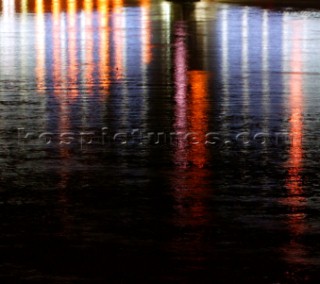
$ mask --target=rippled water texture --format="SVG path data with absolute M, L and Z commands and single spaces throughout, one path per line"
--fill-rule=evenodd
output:
M 0 12 L 0 281 L 6 283 L 316 283 L 320 278 L 319 164 L 320 88 L 320 13 L 314 10 L 281 9 L 275 10 L 202 1 L 185 4 L 161 1 L 77 0 L 1 0 Z

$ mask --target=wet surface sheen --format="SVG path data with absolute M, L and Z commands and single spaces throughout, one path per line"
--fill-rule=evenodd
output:
M 2 0 L 0 8 L 0 204 L 0 283 L 293 283 L 317 283 L 320 277 L 319 167 L 320 59 L 318 52 L 320 41 L 320 12 L 311 10 L 298 11 L 290 9 L 274 10 L 201 1 L 187 4 L 145 0 L 129 2 L 121 0 L 47 1 L 43 0 Z

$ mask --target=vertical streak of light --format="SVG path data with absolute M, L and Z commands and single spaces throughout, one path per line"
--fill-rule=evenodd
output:
M 65 74 L 63 72 L 64 67 L 62 65 L 63 58 L 62 53 L 63 48 L 62 47 L 63 43 L 62 43 L 65 39 L 62 35 L 65 31 L 62 26 L 62 23 L 66 20 L 62 17 L 61 8 L 61 0 L 53 0 L 51 10 L 52 8 L 53 29 L 52 33 L 53 39 L 53 75 L 52 73 L 54 90 L 53 93 L 55 97 L 60 103 L 59 122 L 59 132 L 62 133 L 66 130 L 68 122 L 66 120 L 68 113 L 65 96 L 63 95 L 64 89 Z M 61 147 L 60 150 L 60 154 L 64 161 L 60 169 L 60 182 L 59 199 L 58 201 L 62 209 L 63 214 L 61 218 L 64 225 L 65 230 L 70 227 L 70 216 L 66 213 L 67 211 L 66 209 L 69 203 L 68 198 L 64 189 L 66 189 L 69 178 L 69 170 L 65 163 L 70 157 L 68 150 Z
M 14 15 L 15 11 L 15 1 L 13 0 L 3 0 L 3 10 L 2 8 L 3 17 L 12 17 Z
M 223 87 L 222 91 L 223 93 L 222 110 L 222 114 L 224 117 L 228 116 L 230 111 L 229 108 L 230 103 L 229 84 L 230 84 L 229 79 L 229 33 L 228 22 L 229 24 L 228 9 L 226 8 L 222 10 L 221 21 L 221 33 L 222 39 L 221 37 L 222 49 L 221 47 L 222 53 L 222 73 L 221 71 L 222 77 L 222 81 Z M 229 131 L 227 130 L 229 130 L 227 124 L 228 119 L 224 119 L 223 124 L 222 122 L 223 131 L 226 135 Z
M 151 29 L 150 6 L 150 0 L 141 0 L 141 50 L 141 64 L 142 81 L 143 85 L 142 94 L 141 111 L 142 109 L 141 117 L 145 117 L 148 110 L 147 89 L 146 87 L 148 79 L 147 73 L 148 67 L 152 60 L 151 39 Z
M 162 69 L 164 73 L 167 76 L 164 76 L 168 79 L 168 81 L 171 76 L 170 72 L 170 68 L 167 68 L 167 66 L 171 66 L 172 62 L 172 54 L 170 46 L 171 40 L 171 3 L 164 1 L 161 3 L 162 27 L 162 31 L 164 31 L 164 37 L 162 40 L 165 44 L 166 46 L 165 51 L 165 55 L 164 53 L 165 58 L 163 61 Z
M 123 0 L 113 0 L 113 20 L 112 24 L 113 32 L 113 39 L 114 47 L 113 45 L 114 61 L 114 67 L 115 79 L 121 82 L 122 89 L 120 94 L 122 102 L 121 104 L 122 110 L 118 113 L 122 113 L 120 121 L 123 125 L 127 125 L 128 121 L 128 109 L 130 108 L 128 100 L 128 90 L 127 81 L 123 80 L 126 76 L 127 70 L 126 72 L 127 56 L 126 52 L 127 46 L 126 35 L 126 10 L 124 9 L 124 5 Z
M 302 37 L 302 21 L 291 21 L 290 25 L 293 29 L 292 34 L 292 42 L 290 58 L 290 68 L 289 95 L 290 119 L 289 123 L 291 143 L 289 153 L 288 167 L 289 167 L 288 175 L 286 179 L 286 186 L 288 190 L 288 195 L 286 205 L 290 208 L 291 212 L 288 216 L 288 226 L 292 237 L 290 241 L 283 249 L 286 258 L 288 262 L 302 264 L 306 257 L 307 252 L 305 246 L 299 243 L 298 239 L 300 235 L 304 233 L 306 229 L 306 225 L 304 220 L 306 216 L 304 211 L 300 212 L 303 205 L 306 201 L 302 195 L 303 191 L 302 184 L 302 177 L 301 175 L 303 159 L 303 147 L 302 143 L 303 135 L 303 89 L 303 81 L 302 74 L 303 70 L 302 59 L 302 48 L 303 44 Z M 285 27 L 288 28 L 289 24 Z
M 87 117 L 89 117 L 89 107 L 88 109 L 89 101 L 88 96 L 93 95 L 94 79 L 94 66 L 95 66 L 93 54 L 94 50 L 94 44 L 93 19 L 93 0 L 83 0 L 83 11 L 81 15 L 81 19 L 82 23 L 81 28 L 82 29 L 81 34 L 83 36 L 81 39 L 82 62 L 85 63 L 83 71 L 81 75 L 83 79 L 80 81 L 84 82 L 85 90 L 81 97 L 82 114 L 82 128 L 85 129 L 88 125 Z
M 115 70 L 116 78 L 117 80 L 121 80 L 123 78 L 124 74 L 124 68 L 125 60 L 124 62 L 125 48 L 124 44 L 125 38 L 125 20 L 123 8 L 123 1 L 121 0 L 114 0 L 114 11 L 113 9 L 114 15 L 114 20 L 113 25 L 114 23 L 113 40 L 115 45 L 114 49 L 115 57 Z
M 61 5 L 60 0 L 54 0 L 52 3 L 52 7 L 53 29 L 53 35 L 52 33 L 53 39 L 53 72 L 54 90 L 54 94 L 57 98 L 60 94 L 59 93 L 61 89 L 62 80 L 61 73 L 61 32 L 62 32 L 60 27 L 61 23 L 61 19 L 60 15 L 61 11 Z M 60 88 L 57 87 L 59 86 Z
M 205 164 L 207 159 L 206 155 L 205 136 L 207 132 L 208 123 L 207 118 L 208 105 L 207 104 L 207 93 L 208 73 L 205 71 L 189 71 L 188 76 L 190 84 L 190 100 L 191 98 L 190 107 L 190 129 L 191 133 L 195 133 L 197 140 L 192 146 L 192 149 L 190 153 L 190 159 L 195 166 L 202 168 Z
M 77 77 L 76 68 L 76 31 L 76 2 L 73 0 L 68 0 L 67 5 L 67 17 L 61 19 L 61 28 L 60 32 L 61 38 L 55 42 L 61 46 L 56 48 L 61 51 L 62 71 L 65 67 L 67 73 L 62 72 L 61 76 L 63 91 L 61 94 L 57 94 L 59 97 L 60 110 L 59 117 L 59 133 L 65 133 L 70 129 L 68 100 L 74 98 L 77 94 L 75 87 Z M 61 168 L 61 178 L 60 187 L 65 188 L 68 181 L 68 172 L 65 166 Z M 69 149 L 63 144 L 61 144 L 60 151 L 60 156 L 66 160 L 70 157 Z M 55 60 L 59 61 L 58 54 Z M 67 26 L 64 24 L 67 20 Z
M 60 40 L 60 44 L 61 62 L 61 89 L 65 92 L 66 92 L 68 85 L 67 71 L 68 71 L 66 67 L 67 65 L 67 53 L 68 55 L 67 47 L 68 49 L 67 42 L 67 28 L 66 24 L 67 18 L 65 13 L 61 11 L 60 16 L 60 32 L 58 36 L 59 36 Z
M 270 92 L 269 79 L 269 35 L 268 30 L 269 26 L 268 15 L 268 11 L 263 11 L 262 35 L 262 92 L 263 98 L 262 96 L 263 108 L 264 117 L 263 128 L 263 133 L 267 133 L 268 129 L 267 120 L 269 116 Z
M 21 72 L 23 77 L 23 80 L 27 80 L 27 58 L 29 58 L 25 55 L 28 51 L 25 47 L 27 46 L 28 38 L 24 30 L 27 25 L 27 12 L 28 10 L 27 1 L 22 1 L 20 21 L 20 42 L 19 44 L 21 48 L 20 53 L 21 54 L 20 59 Z M 23 92 L 24 96 L 27 92 Z
M 12 70 L 10 66 L 14 66 L 15 56 L 14 51 L 15 53 L 16 44 L 14 39 L 11 35 L 15 32 L 15 0 L 3 0 L 2 13 L 0 18 L 1 22 L 0 23 L 0 30 L 1 34 L 0 38 L 2 50 L 0 50 L 1 65 L 6 67 L 4 68 L 0 68 L 0 77 L 2 72 L 7 75 Z
M 301 39 L 301 22 L 295 22 L 293 28 L 293 42 L 291 60 L 291 71 L 292 73 L 290 81 L 290 108 L 291 112 L 290 121 L 290 132 L 291 136 L 290 159 L 289 161 L 290 165 L 289 177 L 287 181 L 287 184 L 291 193 L 298 194 L 302 192 L 302 188 L 301 179 L 300 173 L 302 165 L 302 139 L 303 134 L 302 111 L 303 105 L 302 82 L 302 62 Z
M 215 5 L 211 5 L 209 2 L 205 1 L 197 1 L 199 2 L 195 2 L 195 9 L 194 13 L 195 21 L 197 22 L 196 27 L 197 31 L 200 28 L 199 34 L 201 34 L 205 36 L 201 36 L 201 42 L 198 43 L 203 47 L 203 51 L 206 52 L 207 51 L 208 41 L 208 25 L 203 23 L 207 23 L 207 14 L 212 13 L 216 14 L 216 11 L 211 8 L 216 6 Z M 202 65 L 204 70 L 208 70 L 208 60 L 203 60 Z M 198 34 L 198 31 L 195 32 Z
M 26 14 L 28 11 L 28 0 L 22 0 L 21 3 L 21 10 L 22 14 Z
M 141 48 L 142 56 L 142 60 L 144 65 L 148 65 L 151 61 L 152 60 L 151 43 L 151 31 L 150 20 L 151 22 L 150 15 L 150 0 L 141 0 L 141 32 L 142 36 L 141 40 L 142 50 Z
M 93 89 L 93 83 L 94 61 L 93 55 L 94 49 L 94 42 L 93 21 L 93 4 L 92 0 L 84 0 L 85 30 L 85 58 L 86 62 L 85 67 L 86 73 L 85 71 L 86 90 L 86 94 L 88 91 L 89 95 L 92 95 Z
M 109 55 L 110 51 L 109 34 L 109 0 L 99 0 L 98 5 L 98 9 L 100 16 L 99 39 L 100 44 L 99 49 L 99 65 L 100 83 L 103 88 L 103 95 L 101 99 L 105 100 L 109 92 L 110 80 L 109 76 L 110 72 L 110 60 Z
M 46 74 L 46 70 L 45 66 L 46 62 L 46 58 L 45 27 L 44 8 L 44 4 L 43 0 L 36 0 L 35 4 L 36 4 L 35 10 L 36 12 L 36 59 L 37 57 L 36 64 L 36 71 L 37 89 L 38 93 L 43 94 L 45 93 L 45 88 L 46 84 L 45 82 Z
M 68 38 L 68 95 L 70 99 L 75 99 L 78 95 L 77 86 L 76 88 L 77 82 L 77 68 L 78 70 L 77 61 L 77 8 L 77 4 L 75 0 L 68 0 L 67 4 L 68 26 L 68 32 L 67 30 Z
M 60 35 L 60 38 L 55 40 L 55 44 L 57 44 L 57 49 L 60 50 L 54 58 L 56 63 L 61 62 L 61 77 L 58 70 L 59 66 L 56 66 L 57 76 L 61 78 L 61 93 L 56 93 L 60 107 L 59 112 L 59 124 L 58 126 L 60 134 L 66 133 L 70 131 L 69 111 L 70 112 L 68 101 L 77 96 L 76 83 L 77 75 L 76 66 L 76 26 L 77 6 L 75 0 L 67 0 L 67 10 L 66 17 L 64 13 L 59 13 L 61 20 L 60 19 L 61 26 L 56 28 Z M 62 165 L 60 171 L 60 188 L 63 190 L 67 187 L 70 175 L 69 170 L 68 163 L 71 158 L 70 152 L 68 148 L 64 143 L 60 143 L 60 155 L 62 159 Z M 60 204 L 65 206 L 68 201 L 65 192 L 61 191 L 60 194 Z M 58 24 L 59 19 L 56 18 Z
M 249 8 L 245 7 L 244 9 L 243 7 L 242 26 L 242 73 L 243 83 L 242 81 L 243 87 L 243 109 L 242 113 L 245 120 L 245 124 L 247 124 L 248 114 L 250 104 L 249 91 L 249 75 L 248 54 L 248 45 L 249 35 L 248 18 Z
M 200 226 L 207 221 L 207 214 L 203 202 L 203 192 L 201 192 L 199 185 L 203 180 L 205 172 L 202 168 L 206 162 L 206 150 L 204 142 L 201 138 L 205 134 L 207 126 L 207 102 L 206 98 L 207 94 L 207 87 L 208 73 L 205 71 L 200 71 L 196 70 L 188 71 L 188 56 L 186 40 L 187 40 L 187 27 L 185 22 L 181 21 L 176 23 L 175 30 L 175 45 L 174 63 L 175 71 L 174 75 L 175 87 L 175 102 L 176 100 L 174 132 L 178 137 L 175 146 L 175 150 L 173 158 L 174 162 L 177 166 L 175 173 L 174 183 L 177 215 L 176 213 L 175 222 L 180 226 Z M 191 244 L 199 246 L 198 238 L 190 238 Z M 179 242 L 174 244 L 176 248 L 185 250 Z M 186 170 L 189 164 L 189 160 L 193 166 L 191 169 Z M 192 139 L 187 139 L 187 133 L 192 135 Z M 187 199 L 188 206 L 184 206 Z M 188 85 L 190 92 L 188 97 Z
M 19 43 L 20 50 L 19 51 L 20 56 L 19 60 L 20 70 L 20 77 L 22 82 L 26 83 L 30 81 L 28 64 L 28 60 L 30 53 L 28 42 L 30 40 L 30 36 L 28 34 L 25 30 L 27 26 L 27 14 L 28 10 L 27 1 L 22 1 L 20 20 L 19 35 L 20 40 Z M 25 88 L 21 88 L 21 90 L 19 93 L 20 100 L 28 101 L 30 94 L 30 92 L 26 91 L 25 92 Z M 27 116 L 28 108 L 25 104 L 22 104 L 20 109 L 23 115 Z
M 178 22 L 175 31 L 176 40 L 175 43 L 175 54 L 174 58 L 175 72 L 174 76 L 175 86 L 176 91 L 175 96 L 176 105 L 175 114 L 175 124 L 174 128 L 177 136 L 177 146 L 175 158 L 176 163 L 182 166 L 182 167 L 186 167 L 187 163 L 186 147 L 187 147 L 185 140 L 181 138 L 181 134 L 183 137 L 187 132 L 188 125 L 187 120 L 187 88 L 188 84 L 187 71 L 187 56 L 186 39 L 187 33 L 185 23 L 181 22 Z

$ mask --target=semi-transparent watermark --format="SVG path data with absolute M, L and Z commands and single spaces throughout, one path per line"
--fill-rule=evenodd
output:
M 113 131 L 107 127 L 103 127 L 98 130 L 76 131 L 67 131 L 57 132 L 28 130 L 24 128 L 18 128 L 17 133 L 18 145 L 25 148 L 33 146 L 50 147 L 55 146 L 64 147 L 78 147 L 81 149 L 86 149 L 90 147 L 126 146 L 164 146 L 187 145 L 191 146 L 204 145 L 208 147 L 229 147 L 233 146 L 238 147 L 262 147 L 270 145 L 277 146 L 286 146 L 291 144 L 302 138 L 285 131 L 271 132 L 249 132 L 245 131 L 234 133 L 225 133 L 217 131 L 198 132 L 196 131 L 146 131 L 142 129 L 137 129 Z

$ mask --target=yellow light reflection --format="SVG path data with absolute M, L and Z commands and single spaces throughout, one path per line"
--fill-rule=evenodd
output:
M 84 0 L 84 9 L 87 14 L 91 14 L 93 10 L 93 1 L 91 0 Z
M 100 17 L 99 37 L 100 41 L 99 51 L 100 57 L 99 63 L 100 83 L 103 88 L 103 95 L 101 99 L 105 99 L 108 94 L 109 87 L 110 83 L 109 72 L 110 74 L 110 60 L 109 55 L 110 51 L 109 34 L 109 0 L 98 0 L 98 9 Z
M 22 14 L 24 14 L 28 12 L 28 0 L 22 0 L 21 3 L 21 10 Z
M 86 65 L 85 69 L 85 73 L 86 89 L 90 92 L 88 93 L 92 94 L 91 92 L 93 88 L 93 81 L 94 63 L 94 59 L 93 55 L 94 51 L 94 41 L 93 20 L 93 1 L 91 0 L 84 0 L 84 6 L 83 4 L 85 15 L 85 45 L 84 50 L 85 48 L 85 61 Z
M 43 14 L 44 12 L 44 0 L 36 0 L 36 14 Z
M 68 24 L 71 31 L 72 31 L 71 28 L 74 28 L 76 24 L 76 19 L 77 5 L 76 0 L 67 0 L 67 6 L 68 20 Z
M 141 13 L 142 11 L 141 20 L 141 29 L 142 37 L 141 41 L 142 49 L 141 48 L 142 56 L 142 60 L 143 64 L 148 64 L 150 63 L 152 59 L 151 44 L 151 27 L 150 22 L 151 24 L 150 15 L 150 0 L 141 0 Z
M 68 94 L 69 98 L 74 99 L 78 97 L 78 91 L 76 86 L 77 84 L 78 69 L 77 62 L 77 23 L 76 25 L 77 19 L 77 5 L 75 0 L 68 0 L 67 5 L 67 18 L 68 26 L 67 30 L 68 38 L 68 60 L 69 58 L 68 65 L 68 89 L 69 93 Z
M 100 20 L 100 28 L 107 28 L 109 25 L 109 13 L 108 15 L 109 7 L 109 0 L 98 0 L 98 8 Z
M 53 0 L 52 5 L 52 9 L 54 24 L 57 25 L 59 24 L 59 22 L 60 16 L 59 18 L 61 11 L 61 5 L 60 1 L 62 0 Z
M 46 68 L 45 64 L 46 58 L 45 52 L 46 50 L 45 33 L 45 29 L 44 6 L 44 1 L 42 0 L 36 0 L 35 4 L 36 20 L 36 71 L 37 87 L 38 93 L 43 94 L 45 93 L 45 86 Z

